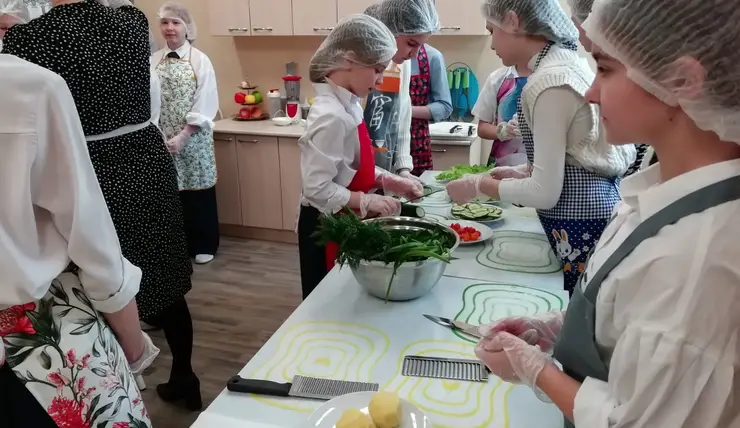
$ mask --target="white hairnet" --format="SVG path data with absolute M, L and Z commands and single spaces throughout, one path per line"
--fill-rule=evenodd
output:
M 12 17 L 19 21 L 19 23 L 27 23 L 30 19 L 29 11 L 27 7 L 22 0 L 0 0 L 0 15 L 7 15 Z
M 386 25 L 395 36 L 430 34 L 439 31 L 440 27 L 439 17 L 436 9 L 434 0 L 383 0 L 382 2 L 374 6 L 369 7 L 366 13 L 378 19 Z
M 701 129 L 714 132 L 724 140 L 740 143 L 740 32 L 738 25 L 740 21 L 740 9 L 735 1 L 663 0 L 596 0 L 591 13 L 583 25 L 588 37 L 603 51 L 626 66 L 629 78 L 668 105 L 679 106 Z
M 577 29 L 567 14 L 560 5 L 558 0 L 485 0 L 482 9 L 485 19 L 492 24 L 500 28 L 505 28 L 508 22 L 508 15 L 511 11 L 518 17 L 519 23 L 518 31 L 524 34 L 543 37 L 550 41 L 572 48 L 577 49 L 576 43 L 579 36 Z
M 168 19 L 180 21 L 186 27 L 186 39 L 191 42 L 197 39 L 197 30 L 195 22 L 189 10 L 182 4 L 173 1 L 169 1 L 161 6 L 158 15 L 160 19 Z
M 579 23 L 583 23 L 586 19 L 590 13 L 594 2 L 594 0 L 568 0 L 568 4 L 571 10 L 572 17 L 575 21 Z
M 382 22 L 370 16 L 362 14 L 353 14 L 342 18 L 320 46 L 311 59 L 309 65 L 309 75 L 312 82 L 323 82 L 325 78 L 331 71 L 348 68 L 348 64 L 370 67 L 382 64 L 387 65 L 395 54 L 397 49 L 394 35 L 389 30 Z

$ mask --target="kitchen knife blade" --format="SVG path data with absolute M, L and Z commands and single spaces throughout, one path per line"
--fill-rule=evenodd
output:
M 356 392 L 375 392 L 379 390 L 379 384 L 375 383 L 335 380 L 309 377 L 296 375 L 291 383 L 281 383 L 267 380 L 251 379 L 245 379 L 238 376 L 232 377 L 227 384 L 227 390 L 234 392 L 281 397 L 292 397 L 327 400 L 343 395 Z
M 451 319 L 427 314 L 423 314 L 426 318 L 442 326 L 449 328 L 454 331 L 460 331 L 468 335 L 478 338 L 482 338 L 482 335 L 480 334 L 478 326 L 471 325 L 461 321 Z

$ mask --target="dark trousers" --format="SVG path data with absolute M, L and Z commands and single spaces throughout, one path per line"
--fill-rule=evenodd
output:
M 20 380 L 16 376 L 8 364 L 5 364 L 0 367 L 0 425 L 4 428 L 56 428 L 57 424 L 52 419 L 47 412 Z
M 187 238 L 189 256 L 194 257 L 199 254 L 215 255 L 219 246 L 219 227 L 215 187 L 201 190 L 184 190 L 179 193 L 183 208 L 185 230 Z
M 317 244 L 316 238 L 311 235 L 318 229 L 320 213 L 317 209 L 311 207 L 301 206 L 298 224 L 298 240 L 302 290 L 304 300 L 314 290 L 327 274 L 325 247 Z

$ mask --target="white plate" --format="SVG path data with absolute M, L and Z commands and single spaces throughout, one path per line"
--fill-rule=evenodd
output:
M 493 230 L 487 226 L 483 224 L 477 222 L 465 220 L 457 220 L 455 219 L 451 220 L 445 220 L 440 223 L 450 226 L 453 224 L 458 224 L 463 227 L 471 227 L 482 233 L 479 239 L 475 241 L 464 241 L 460 238 L 460 245 L 468 245 L 480 243 L 485 241 L 489 239 L 493 236 Z
M 307 428 L 335 428 L 335 424 L 339 421 L 343 412 L 351 408 L 356 408 L 368 415 L 368 406 L 370 401 L 375 394 L 374 392 L 358 392 L 337 397 L 329 401 L 312 413 L 308 420 Z M 401 399 L 401 425 L 397 428 L 432 428 L 432 424 L 423 412 L 406 400 Z
M 504 220 L 503 211 L 500 217 L 496 219 L 490 220 L 475 221 L 466 219 L 461 219 L 457 217 L 452 214 L 452 207 L 448 212 L 448 219 L 454 220 L 459 222 L 462 221 L 470 221 L 474 223 L 485 225 L 490 227 L 490 226 L 502 221 Z M 496 203 L 489 204 L 494 205 L 501 208 L 500 204 Z

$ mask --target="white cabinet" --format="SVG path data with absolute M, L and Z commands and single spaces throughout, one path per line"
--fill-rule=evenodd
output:
M 363 13 L 368 7 L 372 5 L 380 2 L 380 0 L 337 0 L 337 13 L 339 18 L 343 17 L 350 14 L 356 14 Z
M 324 36 L 328 35 L 333 29 L 338 20 L 337 9 L 337 0 L 293 0 L 292 5 L 293 34 L 297 36 L 311 36 L 315 35 Z
M 487 35 L 485 20 L 482 15 L 481 10 L 477 2 L 466 0 L 436 0 L 436 5 L 440 18 L 441 29 L 439 35 Z
M 250 35 L 250 13 L 249 6 L 250 0 L 210 0 L 209 7 L 210 34 L 216 36 L 237 36 Z
M 256 36 L 280 36 L 293 35 L 292 3 L 291 0 L 249 0 L 249 5 L 251 21 L 251 35 Z

